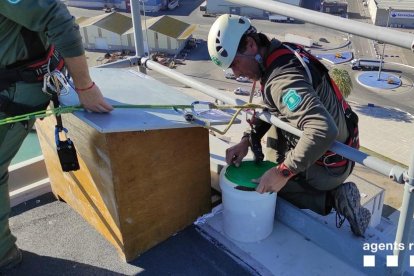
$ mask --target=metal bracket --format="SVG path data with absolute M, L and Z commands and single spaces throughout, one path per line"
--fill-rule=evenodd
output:
M 389 178 L 393 180 L 398 183 L 403 184 L 405 183 L 405 179 L 404 179 L 407 172 L 406 170 L 396 165 L 392 167 L 389 174 Z

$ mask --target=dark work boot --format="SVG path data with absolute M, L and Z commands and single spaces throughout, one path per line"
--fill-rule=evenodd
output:
M 348 182 L 341 185 L 337 188 L 331 192 L 333 196 L 334 203 L 334 207 L 337 212 L 337 227 L 340 228 L 346 218 L 350 224 L 352 232 L 357 236 L 363 236 L 367 228 L 371 218 L 371 214 L 369 210 L 361 206 L 360 201 L 360 194 L 358 189 L 354 182 Z
M 21 263 L 22 259 L 22 253 L 20 249 L 15 245 L 6 253 L 6 254 L 0 261 L 0 273 L 4 273 Z

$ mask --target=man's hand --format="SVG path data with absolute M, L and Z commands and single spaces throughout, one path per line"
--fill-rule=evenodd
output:
M 83 91 L 78 92 L 78 95 L 80 102 L 85 109 L 96 112 L 109 112 L 113 110 L 113 107 L 106 102 L 98 86 L 95 83 L 91 89 Z
M 244 157 L 247 155 L 249 146 L 249 140 L 246 136 L 237 144 L 231 147 L 226 150 L 226 161 L 229 165 L 233 164 L 237 167 L 239 167 Z
M 279 192 L 287 183 L 289 179 L 289 178 L 285 177 L 274 167 L 265 172 L 261 178 L 258 186 L 255 190 L 260 193 L 271 192 Z
M 92 82 L 89 71 L 85 56 L 82 55 L 77 57 L 64 58 L 66 66 L 73 80 L 75 87 L 77 91 L 80 102 L 85 109 L 96 112 L 109 112 L 114 108 L 106 102 L 98 86 Z

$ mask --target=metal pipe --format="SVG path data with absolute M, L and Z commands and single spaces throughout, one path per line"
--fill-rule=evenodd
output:
M 381 80 L 380 77 L 383 64 L 384 60 L 385 48 L 386 43 L 383 43 L 383 49 L 382 54 L 380 58 L 380 63 L 378 76 L 377 81 L 380 81 Z M 389 25 L 390 14 L 391 16 L 391 9 L 393 8 L 389 7 L 388 11 L 388 15 L 386 27 L 387 29 Z
M 393 254 L 398 256 L 398 268 L 402 268 L 408 253 L 411 252 L 411 248 L 409 246 L 411 245 L 410 240 L 412 229 L 412 221 L 414 210 L 414 152 L 411 158 L 411 166 L 409 166 L 408 172 L 405 176 L 404 174 L 405 182 L 403 200 L 399 219 L 395 242 L 394 244 L 404 244 L 404 249 L 400 250 L 399 246 L 395 247 Z
M 94 67 L 101 68 L 126 68 L 139 65 L 139 58 L 135 56 L 131 57 L 129 57 L 125 59 L 119 60 L 113 62 L 100 65 Z M 145 68 L 144 69 L 145 71 Z
M 409 49 L 414 50 L 414 35 L 409 33 L 388 29 L 370 24 L 347 19 L 340 17 L 303 8 L 271 0 L 257 0 L 253 1 L 249 0 L 227 0 L 230 2 L 257 8 L 298 19 L 314 24 L 364 37 L 375 40 L 381 41 L 385 43 Z
M 347 158 L 363 165 L 389 177 L 399 183 L 403 183 L 403 175 L 406 170 L 398 166 L 390 164 L 380 159 L 368 155 L 339 142 L 335 141 L 330 149 L 335 152 Z M 245 101 L 233 98 L 224 94 L 217 89 L 204 83 L 197 81 L 190 77 L 170 69 L 158 63 L 147 58 L 142 58 L 140 63 L 148 68 L 171 78 L 186 85 L 196 89 L 214 98 L 231 105 L 242 105 L 246 103 Z M 282 121 L 275 116 L 270 114 L 269 112 L 262 112 L 258 114 L 259 118 L 278 127 L 300 137 L 302 135 L 302 131 Z
M 130 2 L 131 6 L 131 10 L 133 26 L 134 30 L 134 40 L 136 52 L 136 56 L 140 57 L 145 56 L 144 44 L 143 41 L 144 41 L 143 37 L 141 21 L 140 8 L 139 0 L 131 0 Z M 140 72 L 146 74 L 146 70 L 144 67 L 140 66 L 139 67 Z

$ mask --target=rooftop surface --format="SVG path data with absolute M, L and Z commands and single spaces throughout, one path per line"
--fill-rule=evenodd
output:
M 190 226 L 161 244 L 148 251 L 135 260 L 129 263 L 122 261 L 114 247 L 106 240 L 78 214 L 63 202 L 56 201 L 52 193 L 37 198 L 21 204 L 13 208 L 10 220 L 11 231 L 18 237 L 17 245 L 23 250 L 23 264 L 4 275 L 134 275 L 138 274 L 143 275 L 228 275 L 251 275 L 247 268 L 235 261 L 218 246 L 203 238 L 195 226 Z
M 177 274 L 186 275 L 270 275 L 276 271 L 285 271 L 284 275 L 332 275 L 336 273 L 342 274 L 359 275 L 363 269 L 361 265 L 363 259 L 362 240 L 354 237 L 350 233 L 349 226 L 344 226 L 339 232 L 335 227 L 333 222 L 327 218 L 314 218 L 301 211 L 297 214 L 285 213 L 275 221 L 274 230 L 271 237 L 259 243 L 248 244 L 238 243 L 230 240 L 222 233 L 221 226 L 222 218 L 220 212 L 207 220 L 207 224 L 196 226 L 190 226 L 140 256 L 130 263 L 124 263 L 119 257 L 115 249 L 75 212 L 65 203 L 54 200 L 51 193 L 15 207 L 10 220 L 11 229 L 18 239 L 18 245 L 23 249 L 24 262 L 8 275 L 26 275 L 31 274 L 54 275 L 66 274 L 133 275 L 143 273 L 149 275 Z M 361 129 L 382 138 L 386 132 L 390 137 L 388 144 L 380 146 L 381 149 L 391 151 L 397 146 L 406 145 L 408 151 L 412 150 L 412 139 L 401 142 L 401 132 L 390 128 L 378 128 L 379 133 L 374 133 L 374 127 L 386 124 L 405 123 L 400 130 L 412 129 L 412 119 L 402 120 L 394 118 L 396 113 L 381 113 L 394 110 L 379 108 L 378 112 L 372 114 L 366 111 L 374 107 L 354 105 L 354 109 L 360 114 Z M 236 143 L 246 125 L 240 124 L 234 126 L 225 136 L 230 138 L 231 143 Z M 385 231 L 387 239 L 383 239 L 373 232 L 367 242 L 376 242 L 380 241 L 393 242 L 395 226 L 392 231 Z M 216 156 L 223 156 L 227 143 L 223 142 L 221 148 L 214 146 Z M 378 271 L 385 271 L 383 267 L 384 255 L 378 255 Z M 197 92 L 187 89 L 180 89 L 193 97 Z M 364 118 L 383 121 L 381 125 L 377 121 L 364 123 Z M 361 139 L 366 143 L 380 139 Z M 207 96 L 198 96 L 197 99 L 204 100 Z M 297 212 L 297 209 L 292 209 L 287 206 L 290 211 Z M 341 255 L 336 248 L 342 247 Z M 279 199 L 278 206 L 284 202 Z

